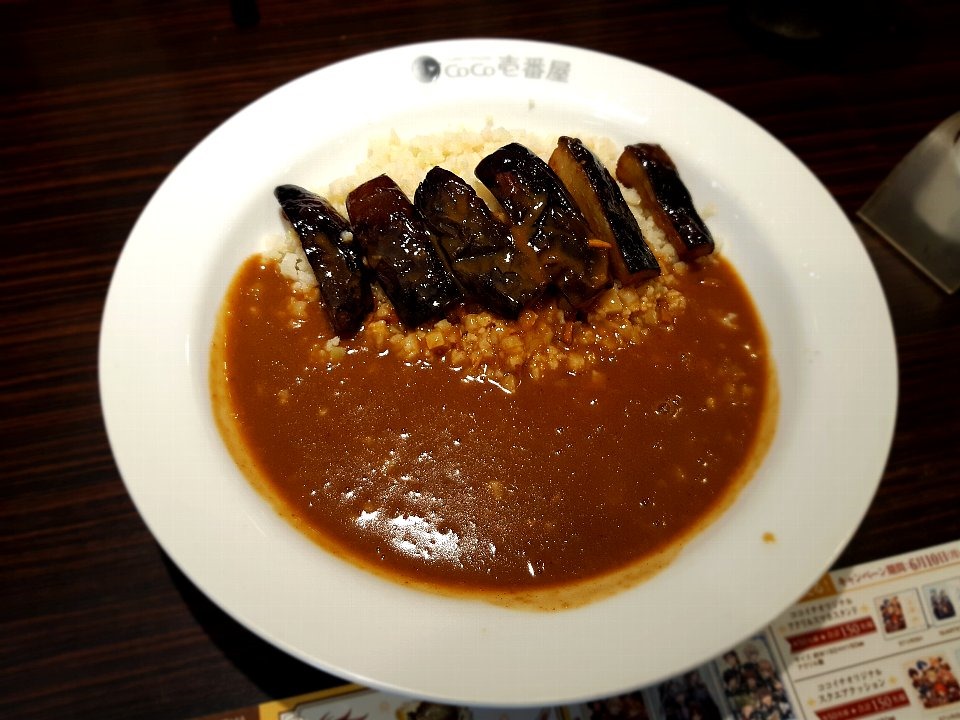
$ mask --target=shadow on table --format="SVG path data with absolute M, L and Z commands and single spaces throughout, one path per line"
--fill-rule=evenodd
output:
M 163 561 L 175 586 L 192 614 L 207 635 L 230 662 L 266 695 L 275 700 L 346 684 L 345 680 L 328 674 L 298 660 L 271 645 L 233 619 L 208 598 L 186 577 L 166 554 L 162 553 Z

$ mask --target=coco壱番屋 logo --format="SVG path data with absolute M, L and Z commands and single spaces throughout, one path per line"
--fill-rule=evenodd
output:
M 429 56 L 419 56 L 412 62 L 411 69 L 416 80 L 423 83 L 433 82 L 442 77 L 446 78 L 491 77 L 543 80 L 567 83 L 571 72 L 571 65 L 568 61 L 536 57 L 519 57 L 513 56 L 491 57 L 458 57 L 442 63 L 436 58 Z
M 412 70 L 415 77 L 419 82 L 428 83 L 434 81 L 439 77 L 441 70 L 441 66 L 439 61 L 432 57 L 426 56 L 422 56 L 415 59 L 412 64 Z

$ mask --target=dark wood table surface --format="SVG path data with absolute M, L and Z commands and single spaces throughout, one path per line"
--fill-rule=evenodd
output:
M 0 718 L 187 718 L 340 684 L 339 680 L 288 658 L 231 620 L 183 577 L 150 536 L 127 495 L 108 446 L 98 397 L 97 344 L 105 294 L 119 252 L 138 215 L 165 176 L 190 149 L 230 115 L 276 86 L 311 70 L 360 53 L 415 41 L 478 36 L 528 38 L 583 46 L 647 64 L 705 89 L 757 121 L 805 161 L 851 217 L 894 166 L 929 130 L 960 108 L 960 2 L 814 2 L 780 34 L 752 8 L 758 3 L 550 1 L 461 3 L 412 0 L 349 3 L 262 0 L 258 20 L 242 9 L 234 19 L 228 1 L 6 2 L 0 3 L 2 155 L 0 301 Z M 894 442 L 878 495 L 838 567 L 960 539 L 960 297 L 944 294 L 883 242 L 866 232 L 863 239 L 888 299 L 899 353 L 900 399 Z M 807 39 L 796 38 L 805 26 L 817 31 Z

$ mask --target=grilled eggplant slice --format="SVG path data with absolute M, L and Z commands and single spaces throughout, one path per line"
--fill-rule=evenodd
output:
M 385 175 L 380 175 L 355 188 L 347 197 L 346 206 L 356 240 L 363 250 L 367 262 L 404 325 L 414 327 L 439 318 L 461 297 L 460 291 L 423 217 L 393 180 Z
M 695 209 L 689 192 L 682 180 L 672 159 L 660 145 L 640 143 L 626 146 L 618 161 L 616 175 L 623 184 L 636 190 L 645 209 L 653 215 L 682 260 L 690 260 L 712 253 L 714 249 L 714 241 L 710 232 Z
M 493 216 L 486 204 L 464 180 L 453 173 L 440 167 L 433 167 L 415 191 L 414 204 L 437 234 L 442 247 L 452 261 L 499 252 L 509 249 L 512 243 L 508 228 Z
M 433 167 L 416 190 L 414 203 L 434 232 L 451 265 L 452 271 L 470 299 L 507 318 L 515 319 L 525 306 L 541 295 L 547 284 L 547 279 L 533 251 L 524 244 L 518 246 L 511 235 L 508 227 L 495 218 L 485 203 L 463 179 L 443 168 Z
M 591 243 L 589 227 L 563 185 L 546 163 L 519 143 L 510 143 L 481 160 L 475 171 L 477 177 L 497 199 L 515 226 L 513 231 L 519 242 L 526 241 L 536 251 L 539 261 L 554 284 L 573 309 L 583 309 L 610 283 L 608 251 L 605 243 Z
M 556 206 L 575 215 L 579 214 L 573 201 L 557 177 L 541 159 L 520 143 L 510 143 L 481 160 L 475 171 L 476 177 L 488 188 L 504 209 L 511 221 L 519 225 L 531 224 L 540 217 L 548 205 Z
M 570 193 L 584 216 L 593 236 L 610 244 L 610 263 L 615 276 L 624 283 L 646 280 L 659 275 L 661 271 L 658 261 L 643 238 L 642 232 L 619 187 L 602 163 L 579 139 L 562 136 L 548 163 Z
M 338 335 L 349 336 L 354 335 L 372 308 L 372 292 L 359 250 L 352 240 L 347 220 L 324 198 L 295 185 L 286 184 L 277 187 L 274 192 L 283 213 L 298 235 L 305 254 L 317 278 L 320 294 L 334 330 Z

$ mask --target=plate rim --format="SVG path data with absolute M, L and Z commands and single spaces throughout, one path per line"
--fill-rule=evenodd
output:
M 132 450 L 124 446 L 117 424 L 122 419 L 117 415 L 115 382 L 105 361 L 115 359 L 121 285 L 132 255 L 143 232 L 141 222 L 150 222 L 148 212 L 179 178 L 178 170 L 194 161 L 210 138 L 228 128 L 253 107 L 262 108 L 281 92 L 291 92 L 307 79 L 351 67 L 359 61 L 372 62 L 428 51 L 440 54 L 454 48 L 468 48 L 473 51 L 494 46 L 520 49 L 533 47 L 572 57 L 591 57 L 594 62 L 623 64 L 672 84 L 677 83 L 726 109 L 764 136 L 806 173 L 825 195 L 832 211 L 842 215 L 849 235 L 857 244 L 853 251 L 866 264 L 875 284 L 871 289 L 874 301 L 879 297 L 887 325 L 877 330 L 887 341 L 887 361 L 892 360 L 892 394 L 887 398 L 891 405 L 885 418 L 886 427 L 878 430 L 883 448 L 876 479 L 855 522 L 850 522 L 828 558 L 824 558 L 822 571 L 826 571 L 850 540 L 866 512 L 881 477 L 891 447 L 897 406 L 897 386 L 896 350 L 890 315 L 876 274 L 849 220 L 823 186 L 793 153 L 763 128 L 724 102 L 689 83 L 656 69 L 622 58 L 592 50 L 545 42 L 486 38 L 408 44 L 368 53 L 323 67 L 283 84 L 233 115 L 189 152 L 159 187 L 145 207 L 126 242 L 111 281 L 104 310 L 100 341 L 98 370 L 104 419 L 112 450 L 125 485 L 138 511 L 159 544 L 186 576 L 225 612 L 260 637 L 311 665 L 369 686 L 444 702 L 465 703 L 477 706 L 532 706 L 575 703 L 589 698 L 610 695 L 612 688 L 586 694 L 581 689 L 571 693 L 559 687 L 548 697 L 550 683 L 546 681 L 536 697 L 492 697 L 488 700 L 478 693 L 465 698 L 440 690 L 432 692 L 382 680 L 364 673 L 328 665 L 267 628 L 260 627 L 230 602 L 208 590 L 208 583 L 191 572 L 195 564 L 167 546 L 169 541 L 153 516 L 149 498 L 138 484 L 141 480 L 128 478 L 121 456 L 127 457 Z M 712 653 L 704 657 L 692 657 L 689 666 L 675 668 L 657 679 L 646 679 L 638 684 L 647 685 L 708 661 Z M 774 618 L 770 617 L 758 622 L 751 632 L 764 626 Z M 630 689 L 620 684 L 620 691 Z M 819 578 L 809 578 L 810 584 Z

